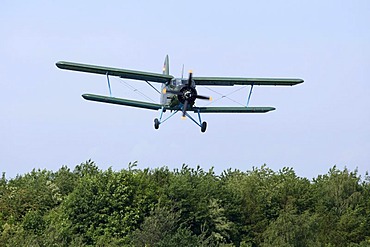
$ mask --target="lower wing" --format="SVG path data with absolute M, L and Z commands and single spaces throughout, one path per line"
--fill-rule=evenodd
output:
M 119 98 L 105 96 L 90 94 L 83 94 L 82 97 L 87 100 L 105 103 L 106 103 L 129 106 L 134 107 L 147 109 L 154 110 L 158 110 L 162 108 L 162 105 L 158 104 L 140 101 L 137 101 Z
M 82 97 L 87 100 L 92 101 L 119 105 L 123 105 L 127 106 L 140 108 L 153 110 L 157 110 L 161 109 L 164 105 L 148 102 L 131 100 L 119 98 L 90 94 L 83 94 Z M 196 113 L 255 113 L 265 113 L 276 109 L 273 107 L 194 107 L 190 109 Z M 164 106 L 166 110 L 179 110 L 182 108 L 176 107 L 172 107 Z
M 195 107 L 193 108 L 194 112 L 205 113 L 264 113 L 275 110 L 275 108 L 273 107 Z

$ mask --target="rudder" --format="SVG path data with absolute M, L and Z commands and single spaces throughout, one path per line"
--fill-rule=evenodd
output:
M 165 75 L 169 75 L 169 57 L 167 54 L 166 56 L 163 67 L 163 74 Z

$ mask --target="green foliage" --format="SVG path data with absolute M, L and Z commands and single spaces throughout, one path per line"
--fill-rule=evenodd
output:
M 133 232 L 132 237 L 132 242 L 134 246 L 154 246 L 160 242 L 164 239 L 168 239 L 170 236 L 175 234 L 178 227 L 178 223 L 180 218 L 180 214 L 168 209 L 161 207 L 157 207 L 151 211 L 149 216 L 146 217 L 140 227 Z
M 29 211 L 23 218 L 22 225 L 23 229 L 28 232 L 31 233 L 39 235 L 40 234 L 45 230 L 45 224 L 42 213 L 39 211 Z
M 284 168 L 275 172 L 264 165 L 250 171 L 228 170 L 217 176 L 212 169 L 205 171 L 199 167 L 193 168 L 183 165 L 181 169 L 171 171 L 166 167 L 151 169 L 137 169 L 137 162 L 130 163 L 127 169 L 116 171 L 110 169 L 103 171 L 90 160 L 75 167 L 73 171 L 64 165 L 56 172 L 37 170 L 7 180 L 4 173 L 0 180 L 0 246 L 231 246 L 370 246 L 370 177 L 366 174 L 363 180 L 356 171 L 340 170 L 334 166 L 327 174 L 319 176 L 311 181 L 297 176 L 292 168 Z

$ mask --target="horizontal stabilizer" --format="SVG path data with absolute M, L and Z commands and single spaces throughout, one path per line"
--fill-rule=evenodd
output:
M 162 105 L 158 104 L 140 101 L 137 101 L 119 98 L 105 96 L 90 94 L 83 94 L 82 97 L 87 100 L 105 103 L 106 103 L 129 106 L 134 107 L 148 109 L 154 110 L 158 110 L 162 108 Z
M 117 76 L 122 78 L 129 79 L 147 81 L 162 83 L 166 83 L 170 81 L 173 77 L 169 75 L 166 75 L 154 73 L 139 71 L 129 70 L 125 69 L 113 68 L 100 66 L 84 64 L 60 61 L 56 63 L 57 68 L 76 71 L 82 72 L 99 74 L 113 76 Z
M 194 107 L 194 112 L 205 113 L 264 113 L 275 110 L 275 108 L 273 107 Z

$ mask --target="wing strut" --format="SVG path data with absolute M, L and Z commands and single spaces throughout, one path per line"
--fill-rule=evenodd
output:
M 247 107 L 248 107 L 252 93 L 253 88 L 254 84 L 252 84 L 250 90 L 247 101 L 246 106 Z
M 111 86 L 110 83 L 108 71 L 106 74 L 108 85 L 110 96 L 111 98 L 112 96 Z
M 144 81 L 157 92 L 160 94 L 161 94 L 158 89 L 157 89 L 150 83 L 146 80 Z

